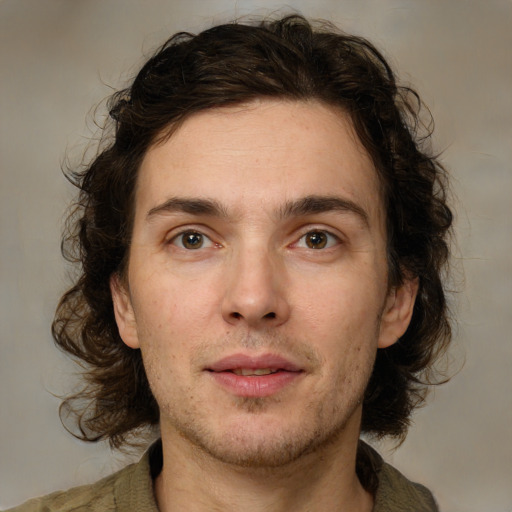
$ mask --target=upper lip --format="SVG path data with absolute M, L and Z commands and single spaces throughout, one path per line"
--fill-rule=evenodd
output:
M 261 369 L 282 370 L 294 372 L 302 371 L 301 367 L 282 356 L 270 353 L 255 356 L 244 354 L 233 354 L 220 359 L 207 367 L 206 370 L 217 372 L 228 371 L 236 369 Z

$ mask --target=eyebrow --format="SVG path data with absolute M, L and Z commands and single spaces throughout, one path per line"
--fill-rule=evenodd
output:
M 369 217 L 366 211 L 358 204 L 350 200 L 336 196 L 325 196 L 311 195 L 295 200 L 286 202 L 278 211 L 278 217 L 283 219 L 324 213 L 335 211 L 355 214 L 368 228 L 369 224 Z M 180 212 L 195 215 L 203 215 L 221 218 L 226 218 L 229 216 L 226 208 L 220 203 L 211 199 L 173 197 L 158 205 L 150 209 L 147 214 L 148 219 L 161 214 Z
M 361 206 L 351 200 L 335 196 L 322 196 L 312 195 L 293 201 L 287 202 L 280 211 L 280 216 L 284 218 L 304 216 L 335 211 L 355 214 L 369 228 L 369 215 Z
M 167 200 L 163 203 L 149 210 L 147 214 L 148 219 L 159 214 L 179 212 L 194 215 L 203 215 L 215 217 L 227 217 L 228 215 L 226 209 L 218 202 L 210 199 L 194 198 L 184 198 L 174 197 Z

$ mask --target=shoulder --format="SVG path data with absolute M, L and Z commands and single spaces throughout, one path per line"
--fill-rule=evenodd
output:
M 46 496 L 32 499 L 21 505 L 5 512 L 76 512 L 84 510 L 91 511 L 112 511 L 116 510 L 115 489 L 117 483 L 125 477 L 132 467 L 128 466 L 119 472 L 109 476 L 93 484 L 72 488 L 68 490 L 55 492 Z
M 132 464 L 117 472 L 93 484 L 77 487 L 64 491 L 55 492 L 46 496 L 33 499 L 17 507 L 10 509 L 4 512 L 124 512 L 134 511 L 147 512 L 157 511 L 152 490 L 152 479 L 148 451 L 138 463 Z
M 374 512 L 409 512 L 413 510 L 416 512 L 438 512 L 439 510 L 432 494 L 427 488 L 420 484 L 408 480 L 405 476 L 392 466 L 384 462 L 380 455 L 368 445 L 360 446 L 364 452 L 368 462 L 371 466 L 377 478 L 376 484 Z
M 397 470 L 388 464 L 383 463 L 379 476 L 379 486 L 377 491 L 375 512 L 406 512 L 412 510 L 419 512 L 438 512 L 438 507 L 432 494 L 427 488 L 420 484 L 410 481 Z

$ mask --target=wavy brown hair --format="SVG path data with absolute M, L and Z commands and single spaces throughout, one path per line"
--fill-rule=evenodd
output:
M 106 127 L 104 147 L 85 169 L 70 172 L 69 178 L 80 190 L 63 242 L 64 257 L 80 264 L 80 273 L 74 285 L 60 300 L 52 330 L 57 344 L 80 362 L 84 369 L 85 387 L 62 403 L 61 415 L 72 419 L 80 430 L 74 434 L 91 441 L 108 438 L 113 446 L 120 446 L 145 427 L 159 424 L 159 410 L 148 383 L 139 350 L 132 350 L 122 342 L 115 321 L 108 279 L 115 273 L 123 274 L 128 259 L 134 207 L 134 191 L 141 160 L 152 145 L 169 135 L 193 113 L 261 98 L 279 98 L 298 101 L 316 100 L 341 109 L 351 117 L 355 130 L 374 163 L 381 182 L 386 211 L 390 286 L 400 285 L 405 278 L 419 278 L 419 290 L 410 327 L 397 343 L 379 351 L 363 404 L 362 430 L 373 435 L 404 437 L 412 410 L 423 402 L 428 385 L 433 382 L 434 364 L 451 339 L 442 275 L 450 253 L 447 241 L 453 216 L 447 204 L 446 172 L 427 146 L 431 131 L 421 119 L 424 111 L 419 97 L 412 89 L 398 85 L 392 70 L 377 49 L 368 40 L 343 33 L 324 21 L 312 23 L 297 15 L 275 20 L 220 25 L 196 35 L 181 32 L 170 38 L 142 68 L 129 88 L 115 93 L 109 100 L 110 128 Z

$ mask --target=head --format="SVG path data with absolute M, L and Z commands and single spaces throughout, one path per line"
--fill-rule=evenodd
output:
M 150 150 L 172 139 L 187 122 L 209 112 L 274 101 L 318 105 L 349 120 L 350 127 L 374 169 L 376 188 L 382 208 L 385 242 L 387 290 L 397 289 L 407 283 L 415 283 L 417 291 L 410 323 L 398 340 L 378 350 L 363 400 L 361 430 L 372 435 L 401 437 L 406 432 L 412 410 L 422 403 L 437 358 L 449 342 L 450 334 L 442 275 L 448 256 L 447 235 L 453 218 L 446 204 L 445 172 L 418 133 L 421 103 L 415 91 L 397 84 L 395 76 L 380 53 L 367 40 L 341 33 L 327 24 L 312 25 L 299 16 L 249 25 L 229 24 L 215 27 L 196 36 L 183 33 L 173 36 L 143 67 L 129 88 L 115 94 L 110 101 L 113 139 L 85 170 L 71 175 L 80 192 L 64 245 L 67 256 L 81 262 L 81 274 L 72 288 L 64 295 L 58 307 L 52 331 L 59 346 L 86 364 L 86 388 L 66 402 L 76 413 L 83 438 L 93 440 L 108 438 L 116 447 L 126 441 L 129 435 L 159 422 L 160 409 L 150 389 L 140 351 L 123 343 L 115 318 L 110 285 L 113 279 L 127 287 L 136 205 L 136 193 L 141 167 Z

